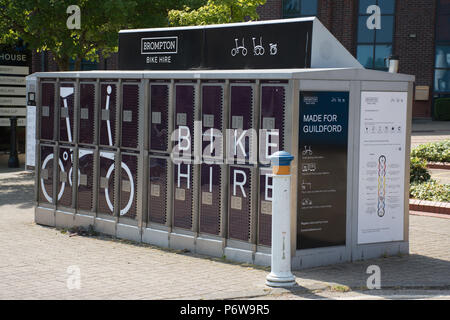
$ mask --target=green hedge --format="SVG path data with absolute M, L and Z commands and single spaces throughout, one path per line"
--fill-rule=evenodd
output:
M 450 202 L 450 184 L 440 184 L 433 180 L 429 180 L 431 181 L 420 183 L 415 183 L 411 184 L 410 189 L 410 197 L 416 199 L 433 201 L 446 202 Z
M 447 121 L 450 120 L 450 98 L 438 98 L 435 100 L 434 109 L 434 118 L 437 120 Z
M 423 144 L 418 146 L 411 151 L 411 157 L 415 157 L 429 161 L 446 162 L 450 162 L 450 140 L 445 140 L 445 141 Z
M 427 169 L 427 161 L 416 157 L 412 157 L 411 159 L 410 166 L 410 182 L 413 183 L 418 183 L 427 181 L 431 178 L 429 173 Z

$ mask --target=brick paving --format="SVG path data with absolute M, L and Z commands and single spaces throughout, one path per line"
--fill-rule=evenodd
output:
M 411 256 L 393 257 L 310 269 L 296 272 L 298 287 L 289 290 L 268 288 L 263 283 L 269 270 L 252 266 L 235 264 L 190 253 L 176 252 L 104 237 L 71 236 L 56 229 L 37 225 L 33 222 L 34 210 L 31 200 L 33 196 L 33 174 L 19 171 L 1 169 L 0 178 L 0 299 L 238 299 L 242 298 L 267 299 L 303 299 L 340 298 L 361 299 L 403 297 L 450 298 L 450 220 L 418 216 L 410 216 Z M 381 267 L 381 285 L 383 290 L 366 290 L 366 268 L 373 263 Z M 80 289 L 68 289 L 67 283 L 70 276 L 67 269 L 71 266 L 79 267 L 81 280 Z M 350 292 L 342 292 L 341 288 L 350 287 Z

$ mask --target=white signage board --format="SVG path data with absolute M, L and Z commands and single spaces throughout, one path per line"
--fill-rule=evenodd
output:
M 29 67 L 23 66 L 9 66 L 1 65 L 0 68 L 0 74 L 20 75 L 28 75 L 29 73 Z
M 10 119 L 11 118 L 0 118 L 0 127 L 10 127 L 11 124 Z M 24 118 L 18 118 L 17 121 L 17 126 L 20 127 L 25 127 L 26 125 L 26 119 Z
M 358 244 L 363 244 L 396 241 L 403 241 L 404 235 L 405 160 L 406 129 L 407 109 L 407 92 L 361 92 L 361 101 L 359 173 L 358 224 Z
M 26 85 L 25 78 L 25 77 L 4 76 L 0 76 L 0 85 Z
M 0 106 L 26 106 L 26 99 L 24 96 L 23 98 L 19 97 L 0 97 Z
M 26 131 L 26 166 L 30 166 L 35 167 L 35 155 L 36 137 L 35 132 L 36 134 L 36 106 L 27 106 Z
M 24 87 L 0 87 L 0 95 L 5 96 L 25 96 L 26 94 L 26 88 Z
M 0 107 L 0 116 L 10 117 L 11 116 L 26 116 L 26 108 L 10 108 Z

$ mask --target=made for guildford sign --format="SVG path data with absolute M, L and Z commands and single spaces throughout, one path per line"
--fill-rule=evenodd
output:
M 311 68 L 311 51 L 313 20 L 297 20 L 274 23 L 251 22 L 226 25 L 195 27 L 133 30 L 124 30 L 119 33 L 119 70 L 178 70 L 201 69 L 256 69 L 279 68 Z

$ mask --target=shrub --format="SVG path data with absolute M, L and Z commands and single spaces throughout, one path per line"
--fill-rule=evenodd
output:
M 415 157 L 429 161 L 450 162 L 450 140 L 445 140 L 445 141 L 423 144 L 418 146 L 411 151 L 411 157 Z
M 430 175 L 428 171 L 426 166 L 427 164 L 426 160 L 421 159 L 416 157 L 412 157 L 410 163 L 410 182 L 413 183 L 417 183 L 424 182 L 430 180 Z
M 416 199 L 433 201 L 446 202 L 450 202 L 450 184 L 438 184 L 435 180 L 431 180 L 423 183 L 417 183 L 411 184 L 410 189 L 410 197 Z
M 446 121 L 450 120 L 450 98 L 439 98 L 435 100 L 434 109 L 434 116 L 436 120 L 441 120 Z

